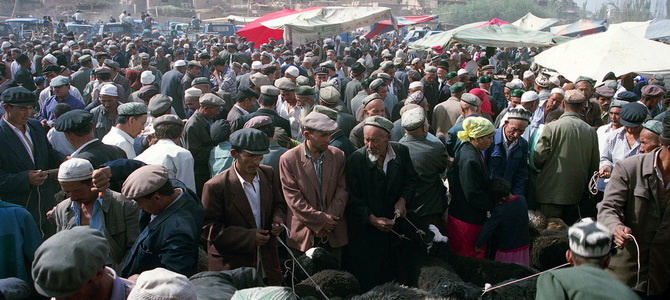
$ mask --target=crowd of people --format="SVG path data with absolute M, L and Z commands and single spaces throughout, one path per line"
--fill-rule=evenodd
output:
M 320 246 L 335 256 L 341 268 L 355 275 L 364 290 L 400 277 L 407 252 L 424 250 L 404 242 L 415 227 L 436 225 L 456 254 L 529 265 L 528 210 L 537 210 L 549 218 L 559 218 L 572 227 L 566 260 L 577 267 L 569 272 L 544 274 L 538 282 L 538 297 L 585 299 L 607 284 L 622 292 L 608 296 L 653 299 L 670 297 L 670 240 L 665 233 L 670 196 L 670 98 L 661 75 L 609 74 L 603 78 L 567 78 L 530 62 L 539 49 L 487 48 L 458 44 L 437 53 L 419 53 L 398 40 L 360 37 L 346 45 L 339 36 L 304 45 L 291 45 L 272 40 L 257 46 L 240 36 L 202 36 L 197 40 L 104 35 L 85 40 L 68 32 L 38 39 L 18 40 L 14 34 L 3 38 L 0 89 L 2 104 L 0 167 L 0 236 L 1 253 L 14 259 L 0 259 L 1 287 L 34 285 L 33 296 L 152 299 L 149 295 L 179 286 L 186 300 L 193 296 L 187 278 L 203 270 L 198 264 L 199 250 L 206 254 L 206 270 L 219 271 L 253 266 L 268 285 L 284 285 L 283 242 L 296 256 Z M 614 277 L 603 277 L 607 268 Z

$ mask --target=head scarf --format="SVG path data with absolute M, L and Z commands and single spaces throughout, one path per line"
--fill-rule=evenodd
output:
M 487 119 L 482 117 L 468 117 L 463 122 L 463 130 L 457 133 L 458 137 L 461 141 L 469 141 L 474 138 L 482 137 L 490 134 L 494 132 L 495 128 L 493 124 Z

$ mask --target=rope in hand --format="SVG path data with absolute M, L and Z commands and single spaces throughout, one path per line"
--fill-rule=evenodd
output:
M 589 191 L 592 195 L 596 195 L 598 193 L 597 186 L 597 182 L 600 177 L 599 176 L 599 172 L 597 171 L 595 171 L 591 178 L 590 177 L 588 189 Z
M 640 260 L 640 251 L 638 242 L 637 242 L 635 237 L 631 234 L 627 234 L 628 236 L 632 238 L 634 243 L 636 247 L 637 255 L 637 277 L 636 286 L 638 286 L 640 282 L 641 265 Z
M 318 292 L 325 298 L 323 299 L 329 300 L 329 297 L 322 291 L 321 287 L 317 284 L 306 270 L 297 260 L 290 248 L 279 238 L 277 238 L 278 242 L 285 248 L 291 257 L 292 260 L 294 265 L 293 270 L 295 269 L 295 265 L 299 266 L 301 270 L 305 273 L 308 278 L 315 287 Z M 281 226 L 282 226 L 286 229 L 287 233 L 287 237 L 290 238 L 290 233 L 286 225 L 282 223 Z M 294 273 L 292 273 L 292 282 L 295 277 Z M 293 281 L 293 288 L 295 291 L 295 285 Z
M 566 263 L 564 264 L 563 264 L 547 270 L 519 279 L 506 283 L 493 287 L 491 287 L 488 283 L 486 284 L 480 297 L 484 296 L 486 293 L 491 291 L 497 289 L 526 280 L 540 275 L 547 272 L 564 267 L 571 265 L 569 264 L 571 263 Z

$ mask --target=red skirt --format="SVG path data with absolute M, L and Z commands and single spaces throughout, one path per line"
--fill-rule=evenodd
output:
M 524 265 L 529 266 L 529 248 L 530 244 L 525 246 L 517 249 L 509 250 L 497 250 L 495 257 L 495 261 L 513 263 L 523 264 Z
M 455 253 L 465 256 L 479 258 L 485 258 L 486 246 L 484 245 L 481 252 L 476 252 L 475 247 L 476 241 L 479 234 L 483 227 L 483 225 L 471 224 L 457 219 L 450 215 L 448 215 L 447 231 L 448 243 Z

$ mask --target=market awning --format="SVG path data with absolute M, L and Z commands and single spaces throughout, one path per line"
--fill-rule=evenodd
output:
M 605 31 L 607 30 L 607 19 L 581 19 L 573 23 L 565 25 L 554 26 L 550 28 L 550 32 L 557 35 L 573 37 L 589 35 L 592 34 Z
M 624 29 L 611 27 L 608 31 L 575 39 L 547 50 L 535 56 L 534 62 L 546 68 L 555 70 L 570 80 L 575 80 L 580 76 L 588 76 L 600 81 L 607 73 L 611 71 L 618 75 L 631 72 L 642 73 L 655 73 L 670 72 L 670 55 L 643 55 L 647 53 L 670 53 L 670 45 L 642 38 Z
M 283 10 L 267 14 L 256 19 L 245 26 L 236 32 L 237 35 L 244 37 L 249 41 L 251 41 L 257 44 L 268 42 L 269 38 L 279 40 L 283 38 L 283 29 L 277 29 L 269 28 L 261 24 L 262 22 L 284 17 L 302 12 L 322 8 L 320 7 L 311 7 L 301 10 L 283 9 Z
M 550 33 L 520 28 L 502 20 L 495 18 L 487 22 L 480 22 L 468 24 L 445 32 L 426 37 L 409 44 L 410 48 L 426 50 L 431 48 L 440 51 L 453 42 L 461 42 L 483 46 L 502 47 L 539 47 L 554 46 L 570 39 L 559 36 Z
M 558 22 L 558 19 L 552 18 L 542 18 L 535 16 L 530 12 L 511 24 L 524 29 L 537 30 L 539 31 L 548 27 Z
M 611 24 L 609 28 L 611 29 L 616 28 L 623 28 L 639 37 L 643 37 L 648 39 L 657 40 L 670 37 L 670 20 L 659 18 L 643 22 L 627 22 L 615 24 Z
M 415 25 L 421 23 L 427 22 L 438 18 L 438 15 L 425 15 L 423 16 L 406 16 L 396 17 L 397 27 L 399 28 L 407 26 Z M 364 34 L 365 38 L 369 39 L 377 35 L 380 35 L 393 30 L 393 24 L 391 20 L 386 20 L 379 22 L 375 23 L 371 26 L 371 30 Z
M 259 18 L 257 17 L 247 17 L 235 15 L 229 15 L 226 17 L 222 17 L 203 20 L 203 22 L 216 23 L 220 23 L 229 22 L 231 21 L 235 23 L 242 23 L 246 24 L 254 21 Z
M 290 15 L 262 22 L 262 25 L 271 29 L 284 30 L 284 40 L 291 42 L 295 45 L 303 44 L 314 41 L 320 38 L 325 38 L 341 34 L 385 20 L 394 20 L 390 8 L 380 7 L 365 7 L 364 9 L 355 7 L 322 7 L 319 8 Z

